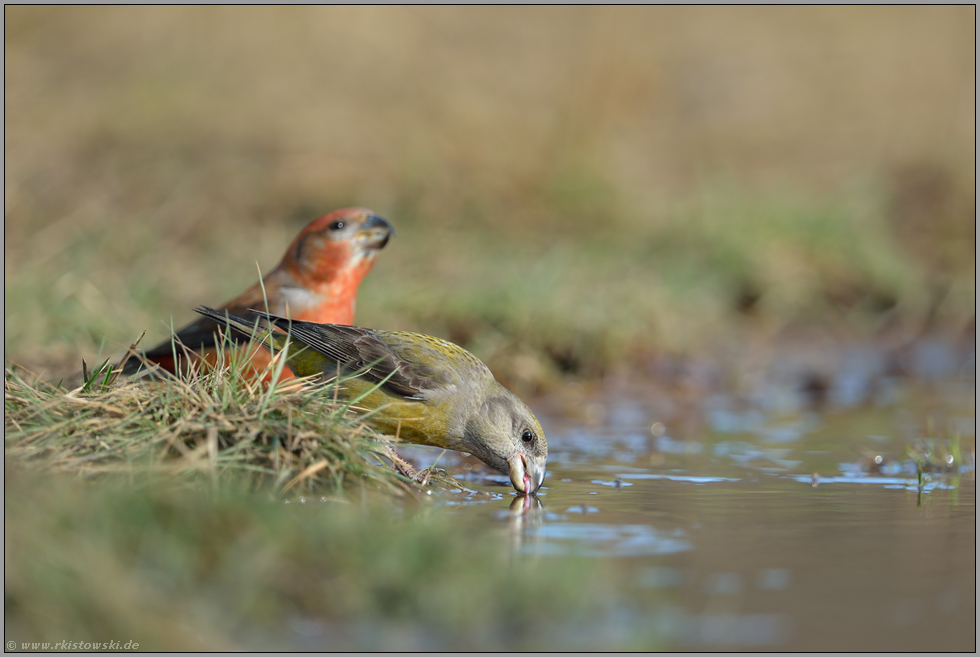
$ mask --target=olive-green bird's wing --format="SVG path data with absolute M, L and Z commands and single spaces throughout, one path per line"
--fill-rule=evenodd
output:
M 457 345 L 431 336 L 397 331 L 384 331 L 352 326 L 320 324 L 283 318 L 252 310 L 259 316 L 267 319 L 277 327 L 287 332 L 291 338 L 329 358 L 351 373 L 357 372 L 360 378 L 376 383 L 396 394 L 413 399 L 424 399 L 446 388 L 473 383 L 484 377 L 493 378 L 488 368 L 477 358 Z M 298 362 L 295 373 L 303 377 L 316 372 L 305 372 Z

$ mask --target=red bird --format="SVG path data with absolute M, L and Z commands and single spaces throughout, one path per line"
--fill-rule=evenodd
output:
M 379 251 L 396 232 L 384 218 L 364 208 L 347 208 L 334 211 L 315 220 L 305 227 L 290 245 L 280 263 L 259 282 L 219 308 L 234 314 L 247 315 L 250 308 L 268 309 L 270 313 L 313 322 L 349 325 L 353 323 L 358 286 L 373 266 Z M 229 333 L 226 328 L 211 319 L 203 317 L 175 333 L 173 345 L 170 339 L 145 353 L 142 358 L 173 374 L 177 368 L 186 368 L 188 360 L 214 363 L 221 333 Z M 256 375 L 271 361 L 269 352 L 256 344 L 250 352 L 251 365 Z M 142 365 L 139 359 L 130 358 L 123 368 L 123 374 L 135 374 Z M 231 331 L 227 338 L 244 346 L 249 341 Z M 291 378 L 291 372 L 284 370 L 282 378 Z

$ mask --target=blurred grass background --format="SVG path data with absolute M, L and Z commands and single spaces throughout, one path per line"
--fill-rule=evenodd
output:
M 365 205 L 386 216 L 399 231 L 360 290 L 358 324 L 423 331 L 454 339 L 483 357 L 509 384 L 528 391 L 564 374 L 595 376 L 659 351 L 690 353 L 747 333 L 779 336 L 802 324 L 857 338 L 935 329 L 973 335 L 975 310 L 975 7 L 565 7 L 5 8 L 5 351 L 8 358 L 42 371 L 77 370 L 80 355 L 92 359 L 104 336 L 116 353 L 146 328 L 150 346 L 191 318 L 194 304 L 223 302 L 275 265 L 295 233 L 313 217 L 346 204 Z

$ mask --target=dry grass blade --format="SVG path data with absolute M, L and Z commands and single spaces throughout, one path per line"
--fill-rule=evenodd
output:
M 103 410 L 107 413 L 116 417 L 122 417 L 126 415 L 126 412 L 122 410 L 100 402 L 88 399 L 75 397 L 66 394 L 63 399 L 70 403 L 90 406 L 99 408 Z
M 321 470 L 329 466 L 328 462 L 326 460 L 322 460 L 310 466 L 288 483 L 282 490 L 282 492 L 286 492 L 305 479 L 312 476 Z
M 142 354 L 137 351 L 137 348 L 145 335 L 146 331 L 144 330 L 133 343 L 131 343 L 127 349 L 126 354 L 115 368 L 117 372 L 121 372 L 129 360 L 133 357 L 143 360 Z

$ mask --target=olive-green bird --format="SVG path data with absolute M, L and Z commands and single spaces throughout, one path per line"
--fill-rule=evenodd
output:
M 547 445 L 543 430 L 532 412 L 519 398 L 498 383 L 487 366 L 475 356 L 455 344 L 427 335 L 294 320 L 251 310 L 259 325 L 270 330 L 266 343 L 278 350 L 287 349 L 287 336 L 305 349 L 289 348 L 286 355 L 288 366 L 298 376 L 322 375 L 330 378 L 339 373 L 353 378 L 344 379 L 340 396 L 346 400 L 357 399 L 357 406 L 372 411 L 366 419 L 381 431 L 410 442 L 470 453 L 494 469 L 508 474 L 516 491 L 531 495 L 542 485 L 546 473 Z M 256 322 L 201 306 L 195 311 L 247 335 L 254 334 Z

